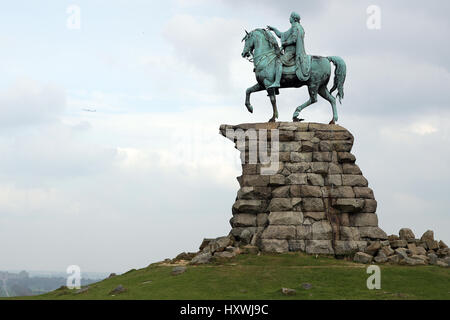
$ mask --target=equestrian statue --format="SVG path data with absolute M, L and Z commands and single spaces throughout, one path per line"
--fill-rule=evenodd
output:
M 246 34 L 242 41 L 246 42 L 241 56 L 253 62 L 257 83 L 246 90 L 246 97 L 245 104 L 249 112 L 253 113 L 253 108 L 250 102 L 250 93 L 267 90 L 273 109 L 273 115 L 269 122 L 274 122 L 278 115 L 276 97 L 279 93 L 279 88 L 298 88 L 306 85 L 308 88 L 309 100 L 297 107 L 293 115 L 293 121 L 303 121 L 298 116 L 303 109 L 317 101 L 317 93 L 332 105 L 333 117 L 329 124 L 334 124 L 338 119 L 336 104 L 336 99 L 331 93 L 337 89 L 337 97 L 340 103 L 344 96 L 343 87 L 346 75 L 346 65 L 343 59 L 337 56 L 324 57 L 306 55 L 304 40 L 305 33 L 300 23 L 300 15 L 292 11 L 290 18 L 291 28 L 285 32 L 281 32 L 276 28 L 268 25 L 267 29 L 256 29 Z M 330 91 L 327 86 L 331 76 L 331 61 L 335 66 L 335 72 L 334 83 Z M 268 31 L 273 31 L 281 41 L 281 49 L 274 35 Z

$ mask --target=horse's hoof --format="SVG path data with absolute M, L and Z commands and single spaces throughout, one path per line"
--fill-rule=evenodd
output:
M 271 118 L 271 120 L 270 118 L 268 122 L 275 122 L 275 118 Z
M 334 119 L 330 121 L 329 124 L 335 124 L 335 123 Z
M 293 117 L 292 121 L 293 119 L 293 122 L 300 122 L 305 120 L 301 118 L 300 120 L 298 117 Z
M 250 105 L 246 105 L 247 108 L 250 113 L 253 113 L 253 107 Z

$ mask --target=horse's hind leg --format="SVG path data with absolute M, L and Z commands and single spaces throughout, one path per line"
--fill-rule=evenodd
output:
M 305 120 L 303 119 L 299 119 L 298 116 L 301 111 L 302 110 L 308 106 L 316 102 L 317 102 L 317 87 L 308 87 L 308 91 L 310 96 L 310 99 L 306 102 L 300 106 L 296 108 L 296 109 L 293 115 L 293 121 L 295 122 Z
M 270 95 L 270 99 L 273 109 L 273 115 L 271 119 L 269 119 L 269 122 L 275 122 L 275 119 L 278 118 L 278 112 L 276 102 L 276 98 L 275 94 L 271 94 L 273 95 Z
M 263 90 L 264 88 L 258 83 L 253 86 L 248 88 L 246 91 L 246 96 L 245 105 L 250 113 L 254 112 L 253 111 L 253 107 L 250 102 L 250 97 L 251 93 L 257 92 Z
M 338 119 L 336 104 L 336 100 L 328 90 L 326 86 L 327 85 L 322 85 L 319 89 L 318 94 L 319 92 L 319 95 L 328 101 L 329 101 L 332 107 L 333 115 L 333 117 L 329 124 L 334 124 Z

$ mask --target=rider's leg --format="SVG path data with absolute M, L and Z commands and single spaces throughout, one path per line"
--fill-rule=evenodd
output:
M 271 85 L 267 88 L 279 88 L 282 74 L 282 63 L 280 59 L 276 59 L 275 64 L 275 80 L 272 85 Z

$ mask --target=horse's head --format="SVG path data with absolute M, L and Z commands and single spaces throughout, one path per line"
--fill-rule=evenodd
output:
M 252 55 L 254 50 L 262 49 L 267 50 L 273 50 L 278 54 L 280 50 L 277 41 L 271 33 L 266 30 L 262 29 L 256 29 L 250 32 L 245 31 L 246 33 L 242 41 L 245 42 L 244 48 L 242 53 L 242 57 L 247 58 Z
M 242 54 L 240 55 L 244 58 L 250 57 L 254 49 L 254 39 L 252 35 L 253 33 L 253 31 L 249 33 L 245 30 L 246 33 L 243 39 L 242 38 L 242 42 L 244 42 L 244 48 Z

